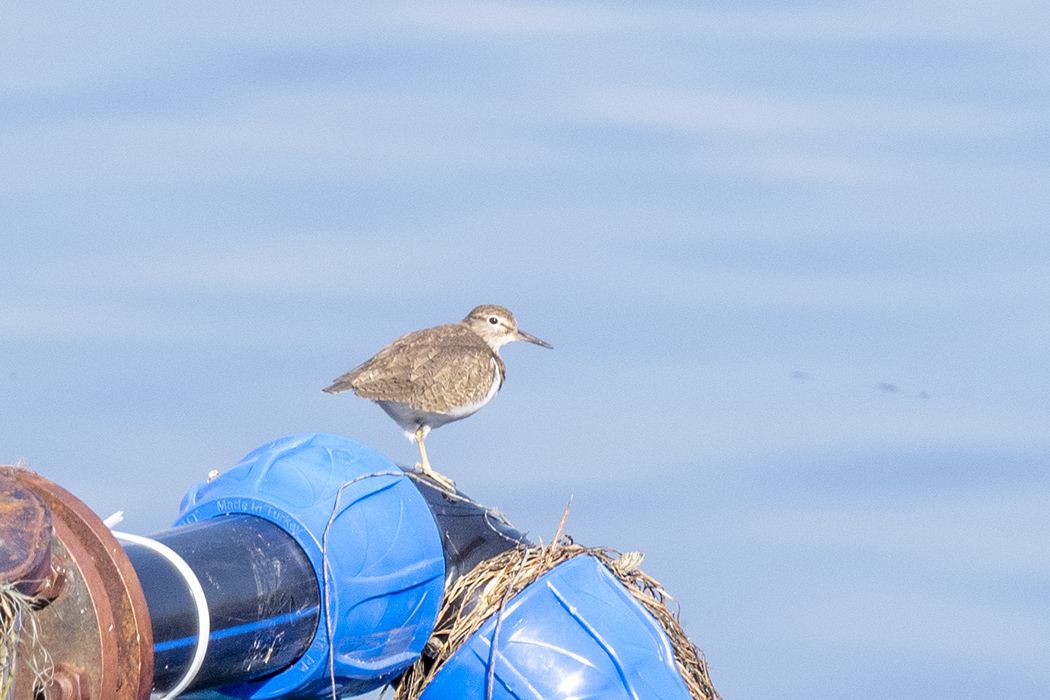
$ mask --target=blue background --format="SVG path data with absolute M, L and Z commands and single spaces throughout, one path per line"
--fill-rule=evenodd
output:
M 582 543 L 646 552 L 644 567 L 678 599 L 690 637 L 706 652 L 715 685 L 726 699 L 1045 698 L 1050 687 L 1050 407 L 1050 6 L 1043 2 L 738 3 L 522 2 L 333 3 L 4 3 L 0 20 L 0 462 L 23 460 L 106 515 L 123 509 L 125 530 L 143 534 L 169 527 L 189 486 L 274 438 L 305 431 L 344 433 L 410 465 L 417 451 L 377 406 L 319 390 L 403 332 L 460 319 L 477 303 L 502 303 L 554 351 L 518 343 L 503 350 L 509 377 L 499 397 L 476 416 L 435 431 L 427 442 L 434 466 L 536 539 L 550 540 L 571 493 L 575 497 L 566 530 Z

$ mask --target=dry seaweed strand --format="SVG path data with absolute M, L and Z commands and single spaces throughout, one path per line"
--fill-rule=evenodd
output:
M 655 618 L 666 632 L 674 653 L 676 664 L 694 700 L 721 700 L 710 679 L 703 654 L 688 638 L 678 621 L 678 613 L 670 610 L 667 604 L 670 597 L 659 583 L 637 568 L 642 556 L 634 552 L 622 553 L 606 548 L 589 548 L 575 543 L 570 536 L 561 534 L 568 508 L 551 545 L 521 545 L 480 563 L 475 568 L 452 584 L 448 591 L 433 633 L 422 657 L 397 680 L 394 700 L 417 700 L 444 662 L 472 636 L 492 614 L 501 614 L 506 602 L 552 568 L 576 556 L 587 555 L 597 558 Z
M 10 583 L 1 583 L 0 588 L 0 700 L 8 700 L 13 697 L 14 672 L 16 667 L 20 638 L 24 643 L 21 650 L 29 654 L 23 667 L 34 675 L 33 687 L 47 689 L 51 684 L 54 670 L 51 656 L 41 644 L 38 633 L 36 616 L 39 600 L 21 593 Z

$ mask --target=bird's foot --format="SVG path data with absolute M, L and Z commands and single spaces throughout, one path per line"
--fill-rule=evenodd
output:
M 424 464 L 417 462 L 415 466 L 424 476 L 440 485 L 447 491 L 456 492 L 455 482 L 430 468 L 428 464 Z

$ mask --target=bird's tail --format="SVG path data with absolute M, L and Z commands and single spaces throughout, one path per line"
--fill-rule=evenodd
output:
M 321 390 L 325 393 L 333 394 L 353 389 L 352 382 L 342 379 L 337 380 L 331 385 Z

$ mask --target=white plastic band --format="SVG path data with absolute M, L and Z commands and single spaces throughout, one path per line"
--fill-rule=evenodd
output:
M 151 700 L 173 700 L 193 682 L 202 666 L 207 650 L 210 633 L 210 614 L 204 591 L 196 575 L 182 557 L 165 545 L 149 538 L 120 532 L 111 531 L 116 538 L 151 549 L 167 559 L 179 572 L 184 578 L 194 600 L 198 614 L 198 641 L 192 662 L 182 678 L 173 688 L 162 695 L 156 692 L 151 695 Z

